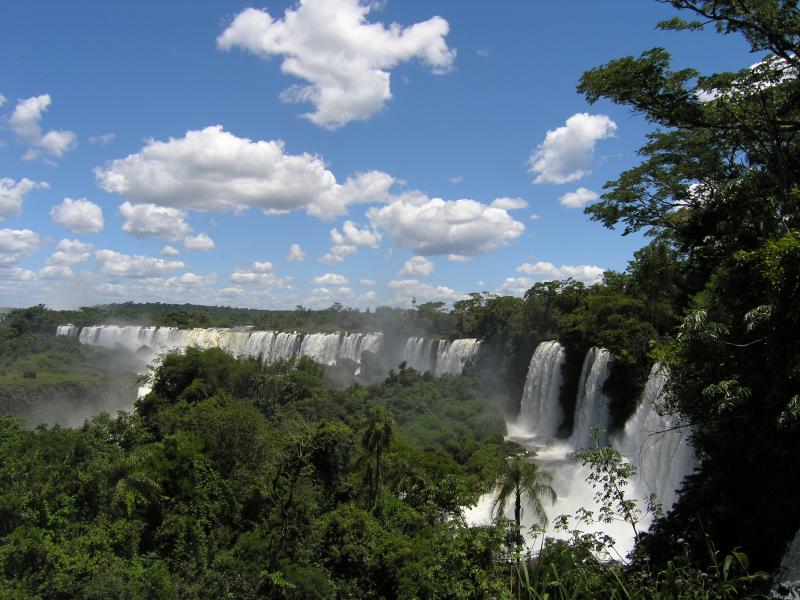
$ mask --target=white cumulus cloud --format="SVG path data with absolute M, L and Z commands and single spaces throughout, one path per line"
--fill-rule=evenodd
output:
M 431 275 L 434 270 L 434 263 L 422 256 L 415 256 L 405 262 L 398 274 L 413 277 L 425 277 Z
M 268 273 L 273 271 L 273 265 L 271 262 L 267 261 L 260 262 L 256 261 L 257 262 L 252 263 L 251 270 L 258 273 Z
M 516 277 L 510 277 L 505 279 L 503 283 L 497 288 L 496 293 L 500 295 L 507 295 L 522 296 L 537 282 L 532 279 L 524 277 L 514 278 Z
M 109 143 L 115 139 L 116 135 L 115 133 L 111 132 L 90 137 L 89 142 L 93 144 L 105 145 Z
M 45 189 L 49 188 L 49 184 L 45 182 L 35 182 L 25 178 L 18 181 L 8 178 L 0 178 L 0 220 L 4 220 L 11 217 L 18 216 L 21 212 L 23 202 L 27 193 L 35 189 Z
M 40 235 L 29 229 L 0 229 L 0 265 L 9 265 L 28 258 L 43 245 L 44 241 Z
M 364 286 L 370 287 L 376 285 L 376 280 L 368 278 L 362 278 L 364 279 L 360 279 L 360 284 Z
M 339 274 L 331 273 L 326 273 L 326 274 L 312 278 L 312 282 L 316 285 L 338 285 L 340 286 L 345 285 L 349 282 L 345 277 Z
M 369 209 L 368 216 L 374 227 L 379 227 L 387 232 L 394 243 L 419 255 L 434 255 L 455 254 L 469 256 L 486 253 L 519 237 L 524 230 L 524 225 L 511 217 L 505 209 L 495 208 L 467 199 L 448 201 L 437 198 L 412 197 L 397 199 L 385 207 Z
M 60 157 L 76 145 L 77 137 L 74 132 L 65 130 L 53 130 L 43 133 L 40 123 L 44 112 L 48 109 L 52 101 L 48 93 L 19 101 L 8 121 L 11 129 L 15 134 L 18 140 L 28 145 L 29 149 L 23 157 L 25 159 L 33 159 L 42 156 L 43 152 L 55 157 Z
M 516 271 L 523 274 L 531 276 L 535 276 L 540 280 L 559 280 L 568 278 L 572 278 L 587 284 L 592 284 L 600 281 L 605 270 L 604 268 L 592 265 L 569 265 L 555 266 L 553 263 L 540 261 L 535 263 L 524 263 L 517 268 Z
M 393 299 L 395 304 L 406 306 L 410 304 L 412 298 L 416 298 L 417 303 L 421 303 L 433 301 L 454 301 L 465 297 L 464 293 L 456 291 L 446 286 L 438 286 L 419 281 L 415 279 L 406 279 L 402 280 L 392 280 L 386 286 L 393 291 L 394 295 Z
M 127 255 L 114 251 L 105 249 L 96 251 L 95 257 L 102 272 L 108 276 L 137 278 L 152 277 L 157 277 L 165 273 L 185 268 L 185 264 L 180 261 L 171 261 L 163 259 L 139 255 Z
M 520 198 L 501 197 L 494 200 L 490 206 L 496 208 L 511 210 L 523 209 L 527 207 L 528 203 L 524 200 Z
M 253 262 L 249 268 L 243 269 L 238 268 L 231 274 L 230 278 L 232 282 L 237 284 L 286 289 L 291 288 L 291 278 L 282 278 L 277 276 L 273 271 L 273 265 L 269 262 L 265 261 L 263 262 Z
M 58 244 L 56 250 L 47 260 L 47 264 L 52 265 L 68 266 L 88 261 L 90 259 L 91 253 L 94 247 L 92 244 L 83 242 L 79 240 L 64 238 Z
M 29 283 L 36 281 L 38 277 L 37 273 L 31 270 L 18 267 L 5 267 L 0 270 L 0 283 L 9 281 Z
M 134 205 L 127 201 L 119 206 L 119 213 L 125 220 L 122 226 L 122 230 L 137 237 L 160 237 L 175 241 L 185 236 L 191 231 L 191 227 L 184 221 L 186 214 L 183 210 L 155 205 L 150 203 Z
M 4 106 L 5 105 L 7 100 L 5 96 L 1 94 L 0 95 L 0 107 Z
M 358 226 L 351 221 L 344 221 L 341 234 L 337 229 L 332 229 L 330 233 L 332 244 L 336 246 L 341 245 L 366 246 L 376 248 L 381 240 L 381 235 L 376 231 L 365 228 L 359 229 Z
M 213 273 L 206 275 L 199 275 L 191 272 L 187 272 L 175 277 L 171 277 L 163 280 L 167 287 L 178 286 L 211 287 L 217 280 L 217 275 Z
M 306 258 L 306 253 L 302 249 L 299 244 L 291 244 L 288 255 L 285 258 L 286 261 L 291 262 L 303 262 Z
M 358 250 L 355 246 L 347 245 L 333 247 L 330 252 L 328 252 L 318 258 L 318 261 L 326 265 L 332 265 L 343 261 L 346 256 L 353 254 Z
M 566 193 L 559 198 L 560 205 L 572 208 L 580 208 L 593 201 L 599 198 L 598 194 L 584 187 L 580 187 L 573 192 Z
M 166 256 L 176 256 L 180 254 L 180 251 L 170 245 L 165 245 L 160 252 L 161 255 Z
M 356 224 L 351 221 L 347 221 L 343 224 L 341 233 L 335 228 L 330 230 L 331 246 L 330 251 L 318 259 L 325 264 L 333 264 L 343 261 L 346 256 L 354 254 L 359 246 L 365 246 L 373 248 L 377 248 L 381 239 L 380 233 L 366 227 L 360 229 Z
M 64 198 L 62 203 L 53 207 L 49 213 L 53 221 L 65 229 L 74 233 L 96 233 L 102 230 L 104 226 L 104 222 L 102 210 L 100 206 L 84 198 L 75 200 L 70 198 Z
M 188 131 L 183 138 L 171 138 L 167 141 L 148 140 L 141 150 L 124 158 L 111 161 L 95 169 L 96 180 L 105 191 L 118 194 L 136 204 L 150 203 L 173 208 L 209 211 L 241 211 L 251 207 L 261 209 L 269 213 L 283 213 L 301 209 L 313 216 L 328 220 L 347 213 L 347 206 L 352 203 L 385 202 L 390 198 L 389 190 L 396 181 L 391 175 L 376 171 L 360 173 L 339 183 L 320 157 L 306 153 L 295 155 L 285 153 L 283 141 L 252 141 L 224 131 L 221 126 L 213 126 L 197 131 Z
M 591 115 L 587 113 L 578 113 L 568 118 L 564 126 L 548 131 L 543 142 L 529 158 L 530 171 L 536 174 L 534 183 L 548 183 L 561 184 L 579 180 L 589 174 L 596 142 L 613 136 L 617 128 L 616 124 L 606 115 Z
M 42 277 L 48 279 L 68 279 L 74 277 L 74 273 L 69 266 L 59 265 L 48 265 L 39 270 L 39 275 Z
M 447 73 L 452 67 L 456 53 L 447 46 L 445 39 L 449 30 L 448 22 L 438 16 L 406 27 L 393 23 L 387 27 L 381 23 L 371 23 L 365 18 L 377 4 L 358 0 L 300 0 L 296 7 L 287 9 L 282 18 L 276 19 L 264 10 L 249 8 L 241 12 L 217 39 L 217 47 L 226 51 L 238 47 L 259 57 L 284 56 L 281 68 L 284 73 L 306 81 L 309 85 L 293 85 L 281 94 L 283 100 L 293 102 L 311 102 L 316 111 L 303 115 L 319 126 L 334 129 L 354 120 L 366 120 L 381 110 L 391 97 L 390 70 L 399 64 L 416 58 L 424 62 L 436 73 Z
M 215 249 L 215 242 L 205 233 L 201 233 L 195 236 L 189 236 L 184 239 L 184 249 L 191 251 L 209 251 Z

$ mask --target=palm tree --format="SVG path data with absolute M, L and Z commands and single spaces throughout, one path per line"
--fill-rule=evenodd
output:
M 371 458 L 367 470 L 366 477 L 369 483 L 371 500 L 374 506 L 380 488 L 382 484 L 382 454 L 391 444 L 394 434 L 394 419 L 391 413 L 383 407 L 376 407 L 371 410 L 369 423 L 362 437 L 362 446 L 367 452 L 370 457 L 374 457 L 374 464 Z
M 130 517 L 139 505 L 147 510 L 152 506 L 159 506 L 162 500 L 160 483 L 150 476 L 150 471 L 148 463 L 149 457 L 141 452 L 135 452 L 127 455 L 112 466 L 110 471 L 111 481 L 116 480 L 111 503 L 113 508 L 121 510 L 126 516 Z
M 521 529 L 522 503 L 523 496 L 527 497 L 528 503 L 533 512 L 536 522 L 543 526 L 547 526 L 548 520 L 542 501 L 543 497 L 550 499 L 551 503 L 555 503 L 557 496 L 550 484 L 552 480 L 551 474 L 540 469 L 538 465 L 532 462 L 526 462 L 521 456 L 516 456 L 505 462 L 505 467 L 496 480 L 497 496 L 492 505 L 492 511 L 498 517 L 504 514 L 508 503 L 512 497 L 514 501 L 516 530 L 518 544 L 522 543 Z

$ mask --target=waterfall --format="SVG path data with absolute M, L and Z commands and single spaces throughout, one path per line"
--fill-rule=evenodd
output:
M 81 328 L 73 325 L 64 325 L 62 326 L 58 326 L 56 331 L 56 335 L 76 337 Z
M 57 335 L 77 336 L 80 343 L 110 348 L 123 347 L 135 353 L 147 349 L 146 357 L 150 360 L 162 353 L 192 347 L 204 349 L 217 347 L 234 356 L 260 357 L 266 364 L 306 356 L 321 364 L 332 366 L 346 360 L 360 365 L 363 352 L 379 353 L 384 347 L 383 332 L 363 333 L 309 333 L 239 330 L 220 328 L 204 328 L 182 329 L 170 327 L 150 327 L 103 325 L 80 327 L 64 325 L 57 327 Z M 449 374 L 460 374 L 464 364 L 474 355 L 481 343 L 476 339 L 458 339 L 451 342 L 431 338 L 411 337 L 404 344 L 402 355 L 408 366 L 420 372 L 429 371 L 438 375 Z
M 563 418 L 563 413 L 558 399 L 562 380 L 561 369 L 564 359 L 564 349 L 556 340 L 539 344 L 531 359 L 521 401 L 520 413 L 516 425 L 518 429 L 543 441 L 554 437 Z
M 466 339 L 457 339 L 452 342 L 441 340 L 438 345 L 435 371 L 436 375 L 453 374 L 460 374 L 466 361 L 470 359 L 476 352 L 480 344 L 479 340 L 472 338 Z
M 628 420 L 622 433 L 613 440 L 613 445 L 629 459 L 637 468 L 636 482 L 642 495 L 647 496 L 654 494 L 665 511 L 670 510 L 677 498 L 676 492 L 685 476 L 693 471 L 695 463 L 694 452 L 688 440 L 690 433 L 687 427 L 679 427 L 680 423 L 679 419 L 672 415 L 660 415 L 658 409 L 664 400 L 664 388 L 669 375 L 666 369 L 657 363 L 653 367 L 647 382 L 638 408 Z
M 250 357 L 264 357 L 268 356 L 274 337 L 274 332 L 268 331 L 253 331 L 249 336 L 243 350 L 243 355 Z
M 234 356 L 260 357 L 266 363 L 306 356 L 322 364 L 335 365 L 343 358 L 360 364 L 362 351 L 378 352 L 383 342 L 383 333 L 340 333 L 324 334 L 320 333 L 302 334 L 286 332 L 235 330 L 220 328 L 204 328 L 182 329 L 170 327 L 149 327 L 104 325 L 81 327 L 66 325 L 57 327 L 56 335 L 76 336 L 82 344 L 94 345 L 110 348 L 122 347 L 133 352 L 138 352 L 145 348 L 149 354 L 148 360 L 161 353 L 192 347 L 204 349 L 217 347 Z
M 608 376 L 611 354 L 605 349 L 593 347 L 587 353 L 583 363 L 574 415 L 573 431 L 569 441 L 574 448 L 588 447 L 591 443 L 591 429 L 598 426 L 602 429 L 598 443 L 602 446 L 606 444 L 609 418 L 608 399 L 602 392 L 602 388 Z
M 335 365 L 338 358 L 341 336 L 339 333 L 331 334 L 318 334 L 308 334 L 303 337 L 300 347 L 299 354 L 310 358 L 316 362 L 327 365 Z
M 402 358 L 408 366 L 422 373 L 429 371 L 434 371 L 436 355 L 434 347 L 438 347 L 438 341 L 436 340 L 419 337 L 412 337 L 407 340 L 402 353 Z
M 301 342 L 302 336 L 296 333 L 275 332 L 269 351 L 263 358 L 265 362 L 270 363 L 282 360 L 290 360 L 294 358 L 298 355 Z
M 363 351 L 370 351 L 376 354 L 380 347 L 382 342 L 383 334 L 379 333 L 358 334 L 352 333 L 343 336 L 337 360 L 346 359 L 360 364 Z
M 108 348 L 116 348 L 118 345 L 135 353 L 144 346 L 155 350 L 162 351 L 181 344 L 177 341 L 169 343 L 180 330 L 172 328 L 163 328 L 128 326 L 93 326 L 83 327 L 78 334 L 79 341 L 83 344 L 96 345 Z

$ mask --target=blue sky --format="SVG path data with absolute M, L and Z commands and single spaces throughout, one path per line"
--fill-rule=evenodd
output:
M 56 308 L 127 300 L 279 307 L 410 305 L 411 299 L 453 301 L 472 291 L 520 294 L 535 281 L 573 276 L 590 284 L 606 268 L 622 270 L 644 239 L 607 230 L 586 218 L 580 207 L 601 192 L 603 183 L 634 164 L 648 126 L 642 119 L 606 102 L 590 106 L 574 89 L 582 72 L 614 58 L 662 45 L 672 52 L 677 67 L 693 66 L 706 73 L 742 68 L 757 61 L 738 37 L 655 31 L 655 22 L 675 15 L 671 7 L 649 0 L 533 2 L 521 1 L 311 0 L 252 4 L 236 1 L 0 1 L 0 307 L 42 302 Z

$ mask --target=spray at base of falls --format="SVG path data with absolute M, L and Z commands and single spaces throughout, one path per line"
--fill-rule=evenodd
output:
M 592 509 L 597 515 L 598 507 L 594 498 L 595 490 L 585 481 L 591 471 L 571 458 L 572 448 L 564 443 L 546 449 L 546 456 L 538 455 L 533 459 L 545 471 L 552 475 L 552 485 L 557 495 L 557 501 L 552 505 L 544 502 L 545 511 L 549 518 L 549 523 L 542 534 L 546 537 L 568 540 L 572 535 L 555 529 L 554 522 L 559 515 L 575 515 L 580 508 Z M 579 529 L 585 533 L 606 533 L 614 539 L 616 552 L 623 557 L 633 549 L 634 543 L 633 531 L 628 523 L 614 520 L 610 523 L 594 523 L 588 526 L 572 522 L 570 529 Z M 466 521 L 469 525 L 489 524 L 493 519 L 491 509 L 496 493 L 482 495 L 476 506 L 467 508 L 464 513 Z M 521 521 L 522 531 L 529 546 L 536 551 L 542 541 L 541 537 L 534 538 L 529 534 L 530 527 L 534 524 L 533 513 L 526 500 L 523 500 L 523 508 Z M 649 528 L 650 520 L 645 518 L 636 526 L 643 530 Z M 513 521 L 513 502 L 504 516 Z M 629 485 L 628 489 L 629 497 L 631 490 Z
M 559 395 L 561 381 L 560 368 L 563 363 L 563 348 L 556 342 L 546 342 L 538 346 L 531 360 L 521 403 L 520 415 L 516 422 L 508 424 L 508 437 L 533 451 L 533 460 L 553 476 L 552 485 L 558 496 L 556 504 L 544 507 L 551 520 L 544 536 L 567 539 L 570 535 L 553 529 L 553 520 L 560 515 L 574 515 L 581 507 L 598 513 L 594 489 L 585 481 L 591 471 L 573 458 L 574 450 L 589 444 L 589 433 L 594 426 L 608 427 L 608 399 L 601 393 L 612 357 L 607 350 L 592 347 L 585 357 L 576 401 L 573 433 L 568 440 L 558 440 L 555 436 L 561 417 Z M 637 467 L 637 474 L 627 485 L 626 496 L 635 500 L 642 513 L 637 527 L 640 532 L 649 528 L 652 518 L 646 511 L 648 497 L 653 493 L 666 511 L 671 509 L 676 499 L 676 491 L 684 477 L 693 471 L 695 460 L 686 429 L 676 428 L 679 424 L 674 417 L 659 415 L 657 408 L 664 400 L 664 388 L 669 374 L 658 364 L 652 368 L 637 409 L 627 422 L 623 431 L 611 437 L 612 446 L 621 452 L 625 459 Z M 627 522 L 616 522 L 574 526 L 586 532 L 603 532 L 615 539 L 615 550 L 624 557 L 634 546 L 633 530 Z M 481 497 L 476 506 L 465 510 L 466 522 L 474 525 L 492 522 L 491 506 L 497 494 L 491 492 Z M 529 507 L 523 506 L 523 533 L 533 524 Z M 514 518 L 510 511 L 505 517 Z

